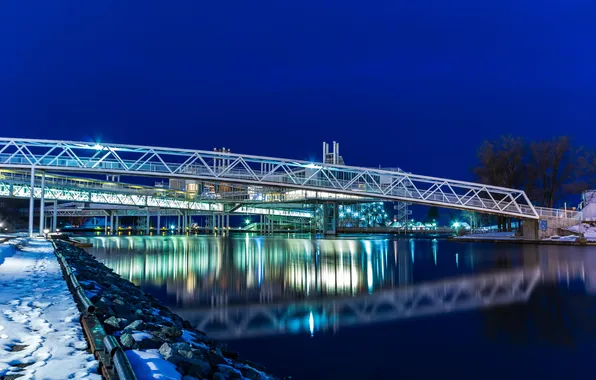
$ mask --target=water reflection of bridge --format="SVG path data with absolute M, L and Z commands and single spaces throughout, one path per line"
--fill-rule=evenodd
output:
M 252 237 L 225 239 L 200 237 L 191 239 L 178 237 L 156 238 L 93 238 L 98 258 L 122 276 L 142 286 L 157 286 L 168 294 L 168 303 L 180 306 L 175 311 L 214 337 L 226 339 L 284 333 L 332 330 L 345 326 L 440 314 L 515 303 L 526 302 L 539 282 L 584 280 L 584 261 L 588 278 L 596 273 L 596 265 L 585 253 L 549 247 L 523 246 L 501 251 L 483 251 L 483 246 L 476 251 L 469 245 L 458 255 L 454 243 L 442 242 L 445 252 L 439 256 L 439 241 L 427 241 L 375 239 L 341 240 L 288 239 Z M 421 269 L 426 279 L 414 278 L 415 266 Z M 588 288 L 596 282 L 588 279 L 584 282 Z M 504 268 L 495 273 L 495 266 Z
M 539 281 L 552 281 L 580 279 L 584 281 L 584 270 L 582 262 L 571 265 L 567 264 L 553 268 L 526 268 L 452 279 L 429 283 L 403 287 L 355 297 L 328 298 L 315 301 L 277 303 L 273 304 L 257 304 L 231 307 L 224 305 L 219 307 L 191 309 L 174 309 L 175 312 L 215 338 L 220 339 L 230 339 L 297 332 L 310 330 L 311 334 L 315 331 L 336 330 L 341 326 L 350 326 L 449 313 L 523 302 L 527 301 Z

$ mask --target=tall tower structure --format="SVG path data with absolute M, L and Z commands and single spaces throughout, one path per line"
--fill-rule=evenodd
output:
M 344 165 L 343 157 L 339 155 L 339 143 L 333 141 L 333 149 L 331 152 L 329 149 L 329 144 L 323 141 L 323 163 L 328 164 L 340 165 Z

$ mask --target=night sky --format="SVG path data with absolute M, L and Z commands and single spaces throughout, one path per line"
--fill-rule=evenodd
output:
M 321 159 L 321 141 L 338 141 L 347 164 L 362 166 L 398 166 L 411 172 L 471 180 L 470 168 L 475 164 L 475 150 L 482 141 L 507 132 L 537 139 L 567 133 L 583 144 L 596 145 L 596 6 L 593 1 L 555 0 L 487 0 L 331 1 L 327 0 L 273 1 L 36 1 L 6 0 L 0 1 L 0 136 L 7 137 L 78 139 L 205 149 L 224 146 L 236 152 L 304 159 Z

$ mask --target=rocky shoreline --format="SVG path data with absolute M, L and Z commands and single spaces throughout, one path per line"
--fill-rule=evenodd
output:
M 164 359 L 180 374 L 180 378 L 185 380 L 204 379 L 239 379 L 266 380 L 275 378 L 265 372 L 263 367 L 247 360 L 240 359 L 238 354 L 229 351 L 226 345 L 218 342 L 192 327 L 190 323 L 173 313 L 152 296 L 147 294 L 134 284 L 122 278 L 85 251 L 65 242 L 55 240 L 57 249 L 66 259 L 84 290 L 86 295 L 96 307 L 95 314 L 107 333 L 116 337 L 129 358 L 140 362 L 143 358 Z

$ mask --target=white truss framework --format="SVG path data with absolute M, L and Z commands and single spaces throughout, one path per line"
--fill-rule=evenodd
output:
M 474 183 L 425 176 L 396 171 L 325 164 L 316 164 L 304 161 L 209 151 L 115 144 L 99 144 L 79 142 L 8 138 L 0 138 L 0 167 L 9 168 L 49 170 L 59 172 L 73 172 L 103 174 L 148 176 L 164 178 L 184 178 L 220 182 L 252 184 L 264 186 L 301 189 L 369 197 L 483 212 L 529 219 L 539 219 L 539 215 L 523 191 Z
M 286 216 L 312 218 L 312 212 L 306 211 L 276 209 L 253 207 L 240 207 L 232 211 L 225 211 L 223 203 L 188 201 L 162 196 L 139 195 L 128 193 L 120 193 L 112 191 L 90 190 L 84 190 L 50 186 L 45 186 L 44 197 L 46 201 L 54 200 L 74 202 L 131 206 L 163 209 L 160 215 L 167 215 L 166 209 L 184 210 L 190 215 L 221 213 L 254 214 Z M 0 180 L 0 197 L 7 197 L 30 198 L 30 184 L 9 182 Z M 41 187 L 35 185 L 33 193 L 36 199 L 41 199 Z M 137 215 L 147 215 L 145 210 L 129 211 L 128 216 Z

